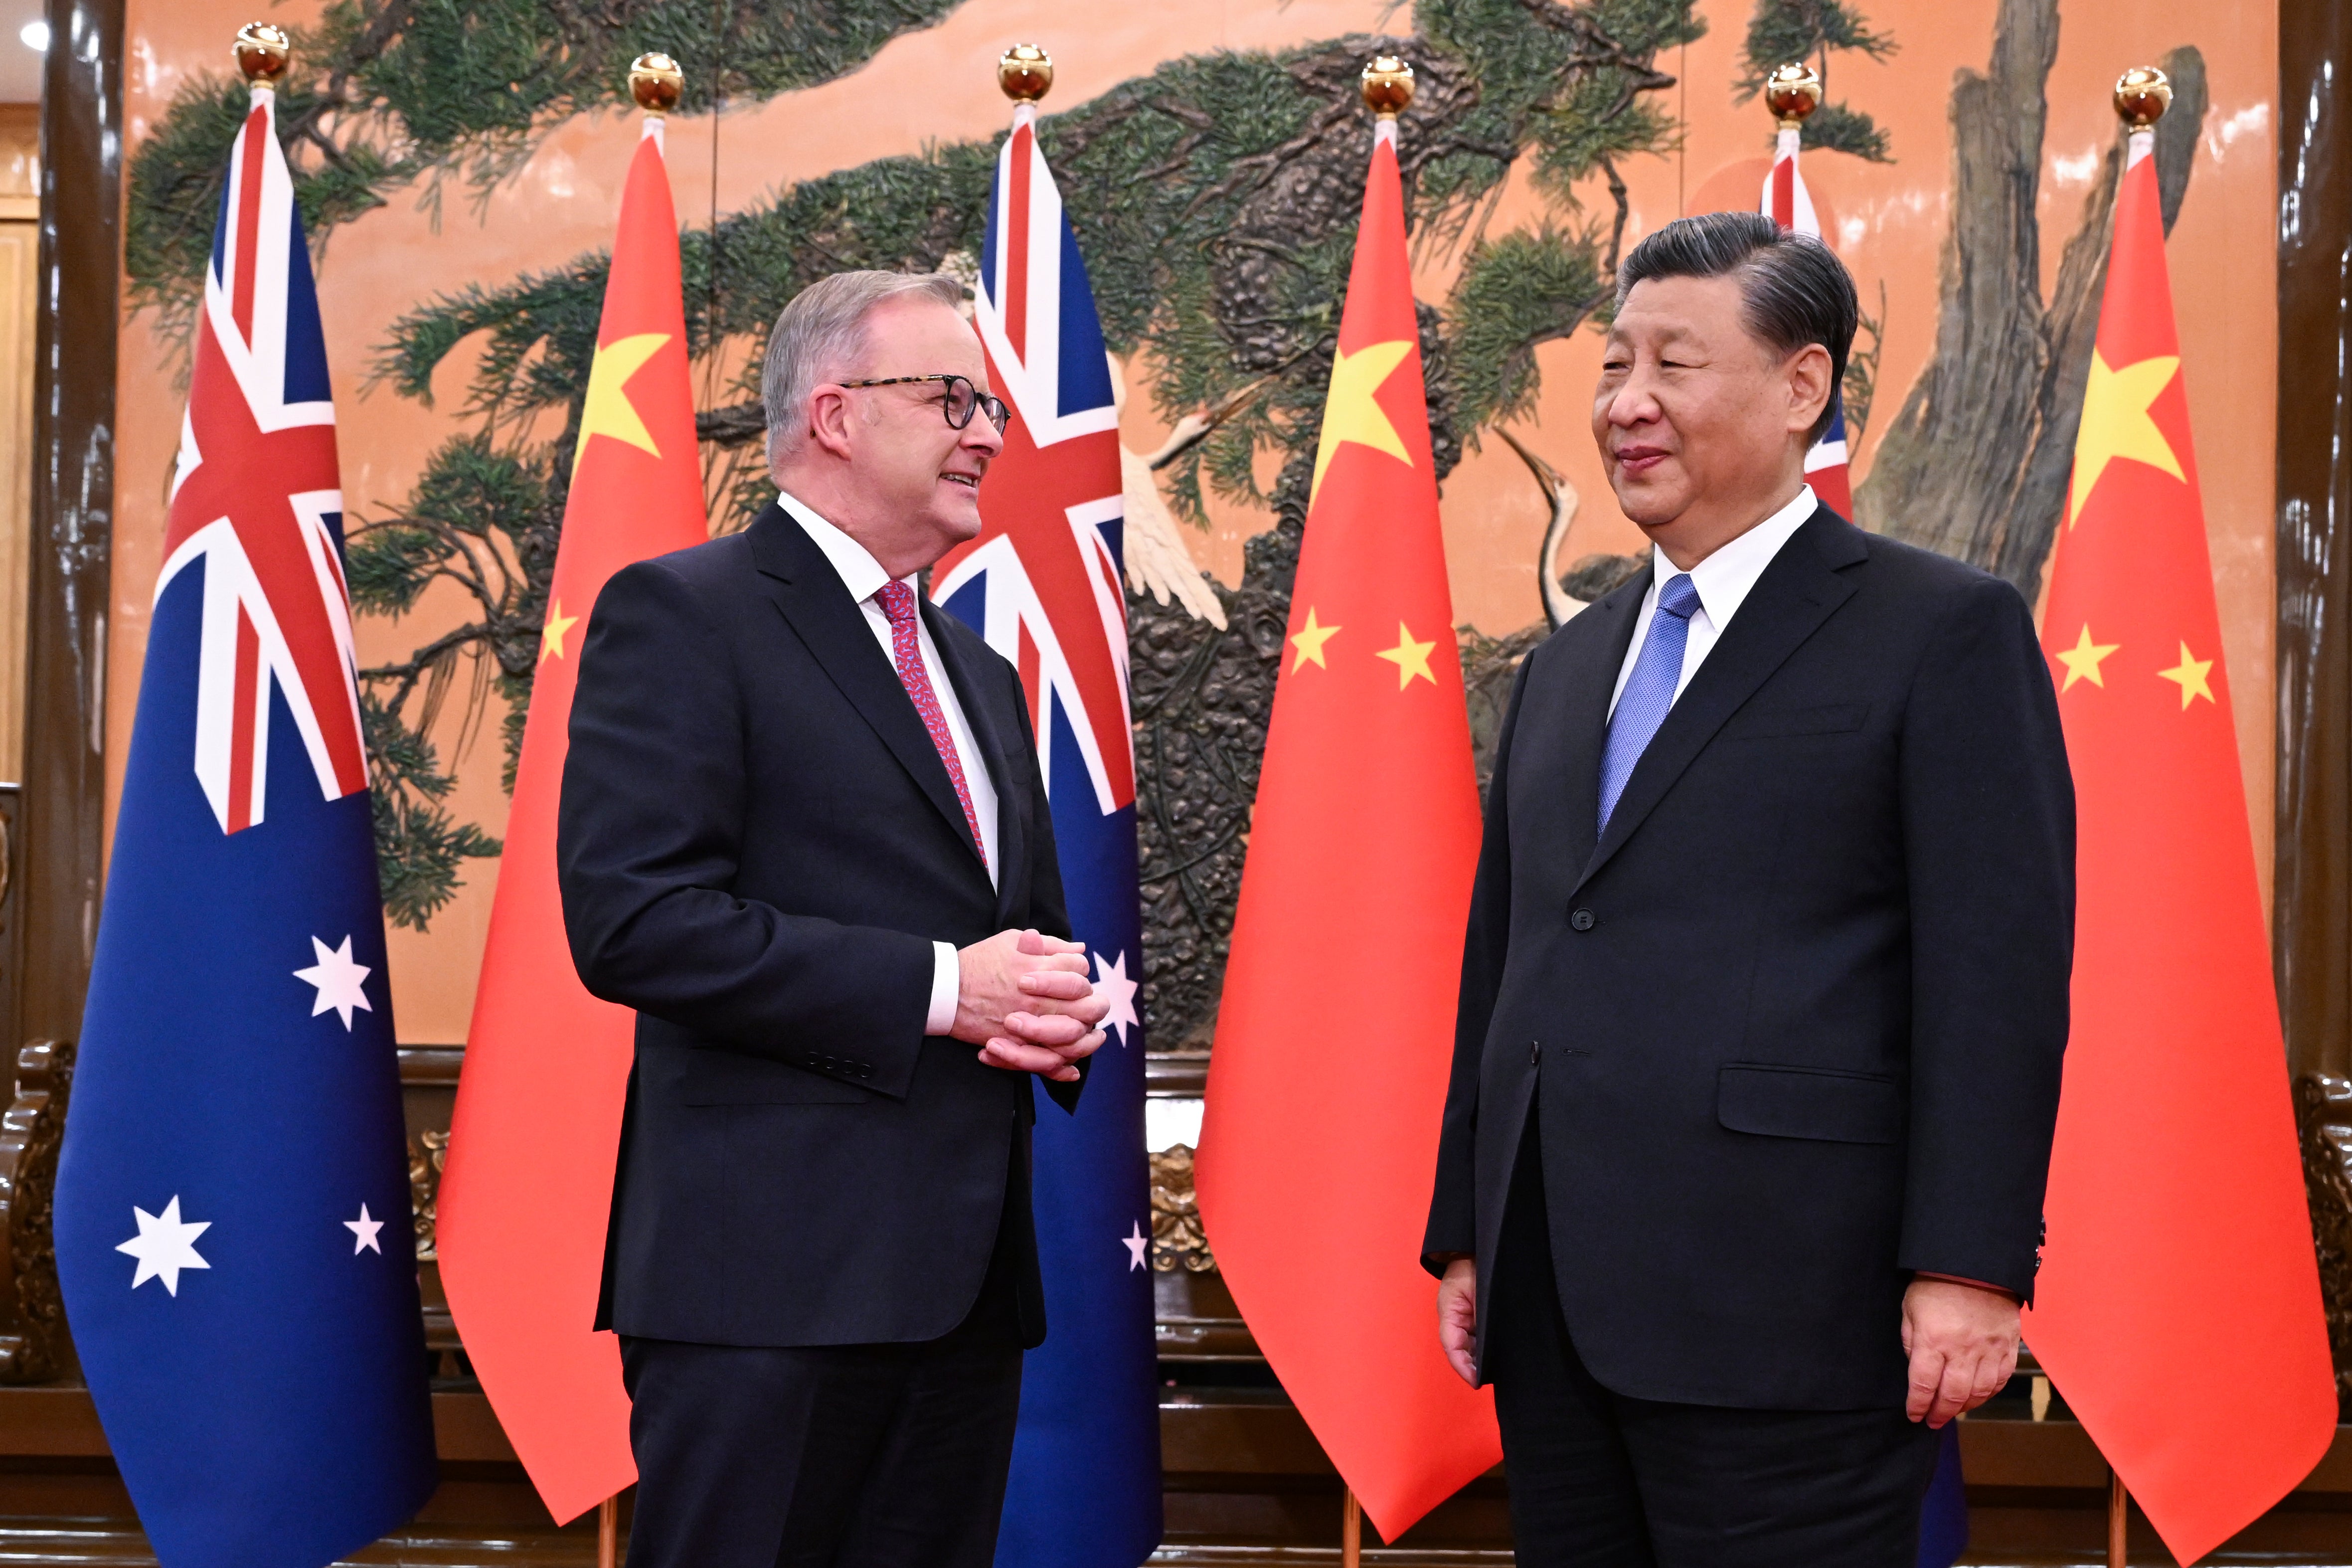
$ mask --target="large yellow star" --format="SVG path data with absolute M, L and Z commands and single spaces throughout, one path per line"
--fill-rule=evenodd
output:
M 2095 645 L 2085 622 L 2074 648 L 2059 650 L 2055 657 L 2068 670 L 2061 692 L 2069 689 L 2079 680 L 2087 679 L 2095 685 L 2105 688 L 2100 666 L 2104 658 L 2113 654 L 2120 645 Z
M 2181 688 L 2181 706 L 2184 712 L 2197 697 L 2201 697 L 2210 702 L 2215 700 L 2207 678 L 2214 660 L 2195 660 L 2184 640 L 2179 646 L 2180 664 L 2174 668 L 2158 672 L 2161 678 L 2175 681 Z
M 1328 669 L 1323 647 L 1329 638 L 1343 628 L 1338 626 L 1323 626 L 1318 625 L 1314 607 L 1310 605 L 1303 630 L 1289 639 L 1297 651 L 1293 667 L 1294 672 L 1310 660 L 1321 668 Z
M 625 390 L 626 382 L 670 339 L 667 333 L 643 333 L 625 337 L 596 348 L 586 391 L 574 460 L 575 470 L 592 436 L 604 435 L 659 457 L 659 449 Z
M 2111 460 L 2123 457 L 2153 466 L 2178 479 L 2186 478 L 2176 456 L 2147 410 L 2179 372 L 2178 356 L 2155 356 L 2111 370 L 2095 347 L 2077 439 L 2068 510 L 2068 527 L 2074 527 L 2083 505 Z
M 1405 624 L 1400 621 L 1400 644 L 1395 648 L 1377 651 L 1376 657 L 1396 663 L 1400 671 L 1400 690 L 1403 690 L 1413 678 L 1429 679 L 1433 686 L 1436 682 L 1429 662 L 1429 656 L 1435 645 L 1433 641 L 1415 642 Z
M 570 629 L 578 623 L 579 618 L 562 615 L 560 599 L 551 603 L 549 616 L 542 628 L 542 658 L 566 657 L 565 638 Z
M 1310 490 L 1310 504 L 1339 445 L 1351 441 L 1369 446 L 1410 465 L 1412 460 L 1375 394 L 1412 351 L 1413 344 L 1402 339 L 1371 344 L 1352 355 L 1336 352 Z

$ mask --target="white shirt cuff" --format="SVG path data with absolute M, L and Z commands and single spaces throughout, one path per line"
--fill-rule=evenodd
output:
M 955 1017 L 960 991 L 960 963 L 957 950 L 946 942 L 934 942 L 935 966 L 925 1030 L 927 1036 L 947 1036 L 950 1034 Z

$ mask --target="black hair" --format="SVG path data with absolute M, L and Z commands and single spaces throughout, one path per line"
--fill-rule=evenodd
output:
M 1852 278 L 1840 259 L 1820 239 L 1782 230 L 1773 219 L 1753 212 L 1717 212 L 1675 219 L 1640 241 L 1618 270 L 1615 300 L 1621 310 L 1633 285 L 1644 280 L 1675 277 L 1711 278 L 1738 273 L 1742 292 L 1744 323 L 1749 331 L 1783 356 L 1817 342 L 1832 358 L 1832 395 L 1808 437 L 1818 440 L 1832 417 L 1857 323 L 1858 303 Z

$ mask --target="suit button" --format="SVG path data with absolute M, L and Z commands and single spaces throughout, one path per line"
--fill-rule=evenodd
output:
M 1539 1064 L 1540 1048 L 1538 1041 L 1530 1041 L 1530 1063 L 1532 1067 Z
M 1570 923 L 1572 929 L 1580 932 L 1589 931 L 1593 929 L 1597 921 L 1593 912 L 1588 908 L 1578 908 L 1571 912 L 1570 919 Z

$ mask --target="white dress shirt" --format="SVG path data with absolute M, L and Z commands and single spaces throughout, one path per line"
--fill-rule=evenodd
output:
M 1703 559 L 1689 573 L 1700 606 L 1691 615 L 1680 673 L 1674 694 L 1677 700 L 1767 567 L 1818 504 L 1811 486 L 1805 484 L 1789 504 Z M 1610 701 L 1611 715 L 1633 671 L 1653 621 L 1664 584 L 1680 572 L 1661 550 L 1654 550 L 1652 580 L 1636 620 L 1639 627 L 1625 653 Z
M 998 799 L 993 782 L 927 626 L 918 616 L 917 626 L 920 657 L 953 741 L 979 829 L 992 886 L 998 882 Z M 895 673 L 897 661 L 891 625 L 877 595 L 889 580 L 886 571 L 865 547 L 789 493 L 779 493 L 778 503 L 803 527 L 831 563 L 866 619 Z M 960 989 L 960 965 L 956 950 L 950 942 L 935 942 L 935 967 L 925 1034 L 943 1037 L 951 1029 Z M 921 598 L 915 576 L 900 579 Z

